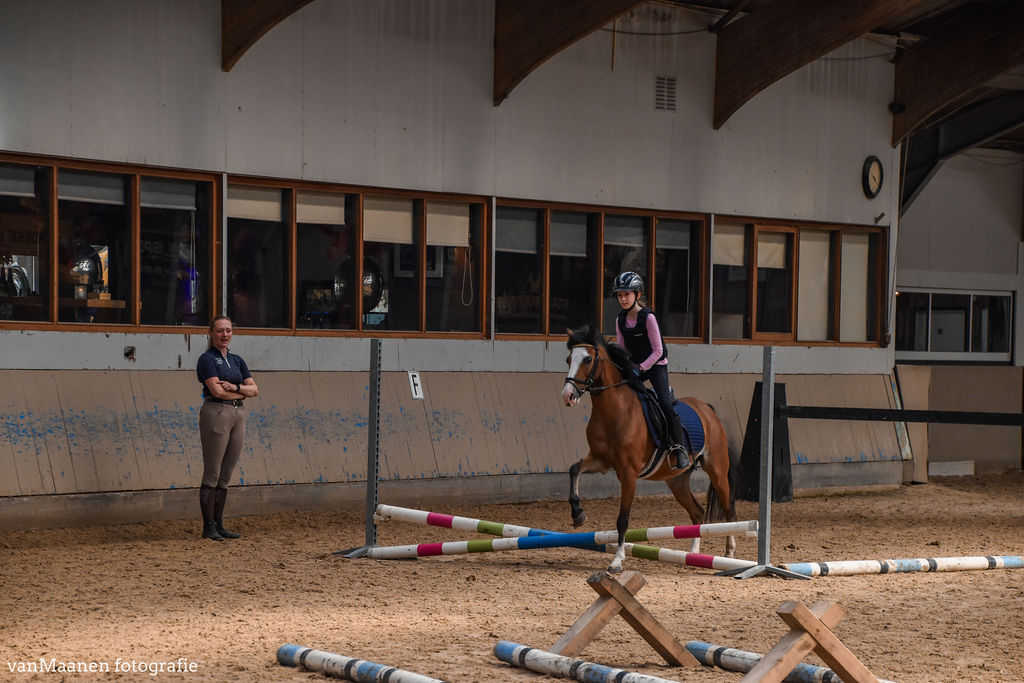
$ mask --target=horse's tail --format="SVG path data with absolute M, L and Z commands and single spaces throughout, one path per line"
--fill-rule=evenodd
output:
M 725 521 L 735 521 L 735 502 L 737 489 L 740 484 L 740 461 L 739 454 L 729 447 L 728 452 L 729 461 L 728 472 L 728 488 L 729 494 L 728 509 L 732 514 L 728 516 L 715 486 L 709 484 L 706 503 L 705 523 Z

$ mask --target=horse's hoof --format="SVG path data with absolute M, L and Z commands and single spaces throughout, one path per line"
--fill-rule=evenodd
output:
M 621 566 L 617 567 L 613 565 L 611 565 L 607 568 L 607 572 L 610 574 L 614 574 L 616 575 L 622 572 L 622 568 Z
M 573 524 L 574 528 L 578 528 L 584 524 L 587 518 L 586 513 L 581 511 L 579 514 L 573 516 Z

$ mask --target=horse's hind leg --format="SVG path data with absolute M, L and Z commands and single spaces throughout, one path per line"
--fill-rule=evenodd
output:
M 695 498 L 690 488 L 690 480 L 691 470 L 683 473 L 676 477 L 666 480 L 667 485 L 675 498 L 687 512 L 693 524 L 703 524 L 705 512 L 703 508 Z M 700 537 L 692 539 L 690 552 L 698 552 L 700 548 Z

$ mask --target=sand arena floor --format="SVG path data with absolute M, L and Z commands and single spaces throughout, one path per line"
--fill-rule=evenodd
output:
M 610 556 L 568 549 L 492 553 L 398 561 L 344 560 L 331 552 L 363 543 L 362 512 L 296 513 L 229 520 L 245 536 L 237 541 L 215 543 L 198 538 L 198 522 L 169 522 L 0 534 L 0 680 L 314 681 L 324 676 L 277 665 L 274 653 L 282 643 L 295 643 L 399 667 L 454 682 L 554 680 L 500 663 L 491 652 L 498 639 L 549 648 L 597 596 L 585 582 L 593 570 L 605 567 Z M 834 632 L 879 677 L 897 681 L 1024 681 L 1024 569 L 818 578 L 807 582 L 760 577 L 745 581 L 714 576 L 710 571 L 627 558 L 626 569 L 640 570 L 648 581 L 637 597 L 680 641 L 701 640 L 764 654 L 787 630 L 774 611 L 786 600 L 838 602 L 848 614 Z M 881 493 L 804 498 L 772 507 L 772 561 L 786 562 L 1024 554 L 1024 475 L 1018 472 L 1000 476 L 949 478 Z M 710 668 L 670 668 L 622 619 L 615 619 L 584 651 L 581 658 L 679 681 L 738 681 L 741 675 Z M 567 531 L 571 528 L 566 502 L 449 507 L 437 511 L 502 522 Z M 474 534 L 391 522 L 379 527 L 380 545 L 466 539 Z M 684 524 L 689 520 L 669 496 L 647 496 L 635 504 L 632 527 Z M 108 674 L 17 673 L 17 668 L 42 661 L 109 665 Z M 617 505 L 615 500 L 588 501 L 588 530 L 613 528 Z M 175 663 L 195 672 L 148 674 L 138 670 L 155 662 Z M 756 559 L 756 539 L 738 539 L 737 557 Z M 739 502 L 740 519 L 757 519 L 756 503 Z M 704 550 L 721 554 L 724 542 L 713 538 Z M 135 663 L 135 673 L 112 673 L 120 657 L 120 667 Z M 660 544 L 688 550 L 687 541 Z

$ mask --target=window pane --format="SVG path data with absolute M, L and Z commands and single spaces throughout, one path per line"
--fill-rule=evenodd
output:
M 966 294 L 933 294 L 931 306 L 931 333 L 930 352 L 962 352 L 968 350 L 968 331 L 971 296 Z
M 799 255 L 797 339 L 808 341 L 823 341 L 829 339 L 834 317 L 832 292 L 833 288 L 832 255 L 834 247 L 834 241 L 830 232 L 814 230 L 801 230 L 799 241 Z
M 792 331 L 792 280 L 793 276 L 792 257 L 792 233 L 782 233 L 760 232 L 758 238 L 757 299 L 757 331 L 767 333 L 788 333 Z
M 383 197 L 364 197 L 364 224 L 363 328 L 369 330 L 376 329 L 414 331 L 419 330 L 419 239 L 415 229 L 418 219 L 419 206 L 412 199 Z M 430 268 L 437 270 L 436 253 Z
M 183 325 L 206 325 L 209 319 L 209 284 L 211 195 L 211 183 L 153 178 L 142 178 L 140 192 L 141 305 L 140 320 L 142 324 Z
M 283 218 L 286 204 L 284 191 L 276 188 L 259 188 L 228 185 L 227 260 L 226 283 L 229 315 L 236 326 L 247 327 L 286 327 L 286 317 L 287 269 L 286 224 Z
M 58 175 L 59 259 L 59 321 L 64 322 L 129 323 L 128 309 L 131 287 L 131 266 L 130 215 L 127 200 L 128 180 L 125 176 L 60 170 Z
M 43 167 L 0 164 L 0 320 L 46 320 L 48 315 L 50 247 L 49 240 L 50 213 L 49 204 L 49 171 Z
M 713 246 L 713 256 L 712 335 L 719 339 L 743 339 L 750 337 L 749 300 L 749 250 L 746 226 L 736 224 L 717 224 L 714 229 Z
M 495 286 L 495 331 L 499 333 L 543 333 L 542 282 L 543 250 L 538 248 L 543 242 L 542 210 L 514 207 L 497 207 L 494 278 Z
M 878 274 L 875 267 L 878 240 L 877 235 L 857 233 L 843 233 L 842 238 L 841 256 L 840 311 L 840 342 L 860 342 L 876 339 L 877 298 Z
M 355 325 L 355 310 L 356 292 L 353 232 L 355 197 L 339 193 L 299 191 L 297 195 L 296 215 L 297 285 L 296 297 L 297 328 L 353 329 Z
M 426 329 L 432 331 L 478 332 L 481 328 L 480 318 L 479 293 L 480 261 L 483 207 L 479 204 L 444 202 L 428 202 L 426 226 L 427 236 Z
M 615 319 L 621 309 L 616 296 L 612 291 L 612 285 L 616 276 L 622 272 L 631 271 L 638 273 L 646 284 L 648 280 L 645 218 L 636 216 L 626 216 L 606 215 L 604 231 L 604 269 L 603 276 L 604 286 L 603 319 L 602 332 L 607 335 L 615 335 Z
M 597 320 L 597 284 L 594 242 L 596 233 L 594 217 L 585 213 L 552 211 L 550 222 L 550 275 L 551 279 L 549 334 L 561 334 L 567 327 L 574 329 L 588 323 L 595 324 Z
M 695 337 L 699 335 L 700 287 L 700 273 L 699 266 L 701 230 L 702 222 L 670 219 L 658 219 L 655 237 L 655 263 L 656 297 L 654 309 L 663 337 Z
M 1011 297 L 999 295 L 973 295 L 971 352 L 988 352 L 1009 353 L 1010 349 L 1011 325 Z
M 896 301 L 896 326 L 895 351 L 928 351 L 929 312 L 929 294 L 922 292 L 905 292 L 897 292 Z

